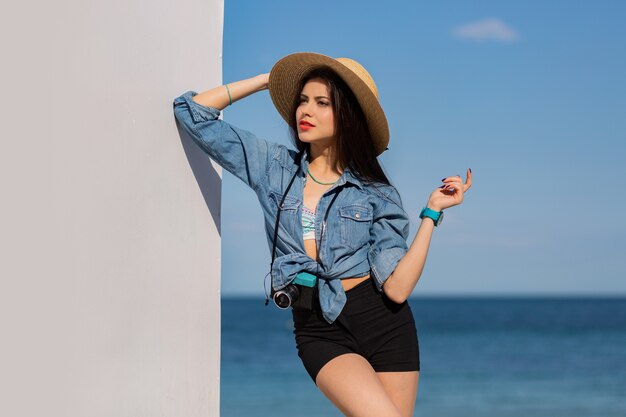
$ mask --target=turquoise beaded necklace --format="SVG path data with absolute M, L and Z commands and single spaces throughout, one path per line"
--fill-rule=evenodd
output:
M 330 185 L 334 184 L 339 180 L 337 180 L 333 182 L 329 182 L 327 183 L 319 181 L 312 175 L 308 167 L 307 166 L 307 171 L 308 173 L 315 182 L 322 185 Z

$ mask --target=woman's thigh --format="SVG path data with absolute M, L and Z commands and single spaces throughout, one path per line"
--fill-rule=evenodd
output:
M 334 358 L 324 365 L 317 375 L 316 384 L 325 396 L 343 413 L 347 416 L 358 417 L 378 417 L 382 416 L 399 417 L 404 415 L 398 409 L 385 389 L 385 387 L 367 360 L 361 355 L 354 353 L 346 353 Z
M 378 372 L 376 373 L 384 388 L 393 403 L 403 416 L 409 417 L 413 416 L 418 389 L 419 371 L 408 371 L 404 372 Z

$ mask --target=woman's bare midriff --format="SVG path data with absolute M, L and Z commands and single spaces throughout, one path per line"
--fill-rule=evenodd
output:
M 370 274 L 360 277 L 346 278 L 342 278 L 341 282 L 345 292 L 346 291 L 354 287 L 365 280 L 370 278 Z M 317 250 L 316 243 L 314 239 L 308 239 L 304 241 L 305 251 L 308 256 L 319 261 L 318 256 Z

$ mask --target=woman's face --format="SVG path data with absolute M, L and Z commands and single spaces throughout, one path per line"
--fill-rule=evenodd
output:
M 298 106 L 296 110 L 296 121 L 298 128 L 298 135 L 301 141 L 323 145 L 331 145 L 335 139 L 335 133 L 334 116 L 332 104 L 328 87 L 324 81 L 320 78 L 313 78 L 307 81 L 301 93 Z

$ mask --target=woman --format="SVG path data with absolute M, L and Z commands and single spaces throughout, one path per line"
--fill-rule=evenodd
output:
M 421 276 L 434 227 L 441 223 L 444 209 L 461 203 L 465 192 L 471 185 L 471 169 L 464 184 L 459 176 L 445 177 L 443 185 L 433 191 L 420 215 L 422 221 L 412 245 L 407 247 L 409 220 L 396 189 L 390 183 L 377 160 L 389 143 L 389 131 L 373 79 L 358 62 L 345 58 L 335 58 L 313 53 L 294 53 L 279 60 L 269 73 L 214 88 L 201 94 L 189 91 L 173 101 L 176 118 L 199 146 L 213 159 L 255 191 L 263 210 L 268 241 L 273 247 L 271 272 L 272 292 L 286 290 L 304 272 L 315 278 L 312 307 L 302 307 L 293 302 L 291 307 L 298 354 L 314 383 L 344 414 L 352 416 L 412 416 L 417 393 L 419 373 L 419 350 L 414 319 L 407 299 Z M 242 98 L 268 88 L 274 104 L 289 126 L 297 152 L 219 120 L 220 110 Z

